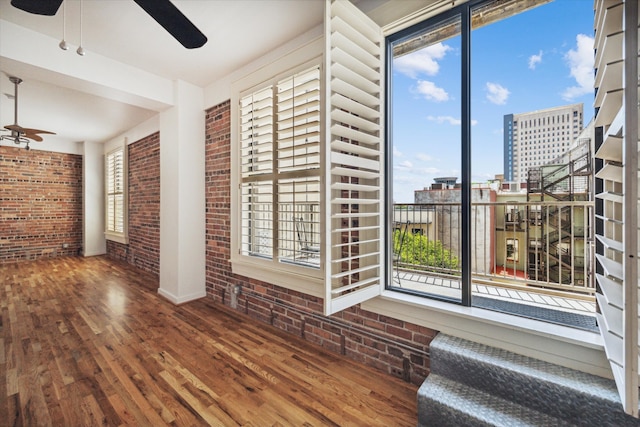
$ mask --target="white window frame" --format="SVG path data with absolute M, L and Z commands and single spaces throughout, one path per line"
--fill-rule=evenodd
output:
M 105 155 L 105 168 L 104 172 L 105 188 L 105 239 L 124 244 L 128 244 L 128 152 L 126 140 L 122 145 L 108 151 Z M 110 168 L 109 165 L 114 155 L 122 152 L 122 183 L 123 187 L 121 192 L 109 193 L 109 182 L 110 178 L 109 173 Z M 123 229 L 121 232 L 109 228 L 109 205 L 111 197 L 116 197 L 114 196 L 121 195 L 123 199 L 122 217 Z
M 312 40 L 300 47 L 236 81 L 232 84 L 231 105 L 231 240 L 231 263 L 233 273 L 270 283 L 318 297 L 323 296 L 324 256 L 324 250 L 319 253 L 319 267 L 280 262 L 276 255 L 271 259 L 264 259 L 254 256 L 242 255 L 241 250 L 241 172 L 239 108 L 240 99 L 246 95 L 271 86 L 275 86 L 284 79 L 316 66 L 320 67 L 321 78 L 320 82 L 322 91 L 323 72 L 322 65 L 322 37 Z M 321 189 L 320 211 L 319 216 L 321 237 L 324 229 L 322 210 L 324 203 Z M 324 140 L 322 125 L 320 141 Z M 321 124 L 324 113 L 321 108 Z

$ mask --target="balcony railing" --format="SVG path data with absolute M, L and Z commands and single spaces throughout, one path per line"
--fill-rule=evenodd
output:
M 595 291 L 593 280 L 593 201 L 543 201 L 523 202 L 509 201 L 473 203 L 471 213 L 471 271 L 473 287 L 481 286 L 504 290 L 523 290 L 541 295 L 568 295 L 583 301 L 592 301 Z M 395 204 L 390 221 L 393 227 L 393 242 L 389 242 L 389 250 L 393 249 L 392 286 L 408 288 L 412 281 L 416 283 L 414 290 L 422 291 L 426 287 L 417 285 L 427 283 L 432 287 L 424 293 L 438 292 L 449 293 L 460 288 L 462 251 L 461 246 L 462 211 L 459 203 Z M 277 240 L 271 239 L 273 222 L 271 211 L 256 204 L 249 220 L 255 233 L 247 241 L 248 254 L 272 260 L 274 255 L 281 262 L 319 269 L 321 240 L 319 203 L 286 204 L 279 205 Z
M 593 283 L 593 244 L 592 233 L 593 203 L 587 201 L 555 202 L 538 201 L 532 202 L 508 202 L 473 203 L 471 213 L 472 250 L 471 255 L 472 281 L 475 283 L 534 289 L 539 293 L 565 291 L 581 295 L 593 295 L 595 291 Z M 433 275 L 449 281 L 458 281 L 461 276 L 461 207 L 459 203 L 396 204 L 393 211 L 394 237 L 394 250 L 400 254 L 394 257 L 396 264 L 393 269 L 424 275 Z

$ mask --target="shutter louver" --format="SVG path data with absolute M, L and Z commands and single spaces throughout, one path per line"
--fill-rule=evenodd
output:
M 597 91 L 594 105 L 596 109 L 595 126 L 602 129 L 596 136 L 596 245 L 596 278 L 598 291 L 596 295 L 599 309 L 598 323 L 625 412 L 638 417 L 638 239 L 638 175 L 637 78 L 638 44 L 637 40 L 638 8 L 636 1 L 597 1 L 595 5 L 596 49 L 595 66 L 597 70 L 595 84 Z M 629 116 L 625 116 L 625 110 L 632 112 Z
M 287 172 L 301 171 L 320 168 L 320 72 L 317 67 L 306 72 L 298 74 L 279 83 L 277 99 L 278 125 L 278 173 L 283 174 Z
M 107 213 L 106 230 L 111 232 L 120 233 L 124 233 L 124 187 L 125 183 L 124 170 L 124 149 L 119 149 L 106 155 L 107 183 Z
M 321 183 L 320 178 L 321 157 L 320 148 L 320 121 L 321 113 L 320 90 L 320 67 L 316 66 L 278 82 L 276 103 L 277 113 L 277 148 L 279 235 L 279 254 L 282 261 L 315 268 L 320 268 Z
M 380 28 L 349 1 L 336 0 L 327 2 L 325 14 L 325 72 L 327 96 L 326 123 L 327 152 L 325 158 L 325 188 L 328 210 L 326 214 L 325 247 L 327 261 L 325 272 L 325 314 L 331 314 L 366 300 L 381 293 L 385 271 L 383 251 L 384 204 L 383 197 L 384 168 L 383 95 L 383 38 Z
M 274 136 L 273 123 L 274 119 L 273 108 L 273 87 L 269 86 L 240 99 L 239 113 L 240 117 L 241 175 L 241 219 L 240 250 L 241 254 L 269 258 L 273 257 L 273 240 L 274 218 L 273 205 L 274 201 L 273 186 L 273 142 Z
M 272 86 L 240 99 L 240 116 L 241 162 L 242 178 L 255 175 L 273 173 L 273 103 Z

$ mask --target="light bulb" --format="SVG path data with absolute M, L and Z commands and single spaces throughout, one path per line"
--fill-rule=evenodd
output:
M 85 55 L 85 51 L 82 46 L 81 47 L 80 45 L 76 51 L 78 55 L 83 56 Z
M 69 47 L 66 41 L 64 39 L 59 43 L 59 47 L 63 50 L 65 50 L 65 51 L 69 49 Z

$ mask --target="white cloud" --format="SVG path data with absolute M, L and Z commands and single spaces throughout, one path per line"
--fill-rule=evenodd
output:
M 577 86 L 568 87 L 562 94 L 562 98 L 566 101 L 571 101 L 578 97 L 593 92 L 594 76 L 593 70 L 594 64 L 594 57 L 593 53 L 594 41 L 592 37 L 580 33 L 576 37 L 576 49 L 569 50 L 565 55 L 565 59 L 570 69 L 570 75 L 576 80 Z
M 432 156 L 422 153 L 418 153 L 416 156 L 419 160 L 427 162 L 432 161 L 434 160 Z
M 441 124 L 446 122 L 452 125 L 460 125 L 462 121 L 451 116 L 429 116 L 426 118 L 430 121 L 433 121 L 437 123 Z
M 426 168 L 419 168 L 412 172 L 416 173 L 421 176 L 428 175 L 433 175 L 438 174 L 442 171 L 440 169 L 433 167 L 430 167 Z
M 403 155 L 403 153 L 397 149 L 397 148 L 394 144 L 393 149 L 393 156 L 396 157 L 402 157 Z
M 413 168 L 413 163 L 407 160 L 400 162 L 397 166 L 402 169 L 409 169 Z
M 498 105 L 504 105 L 506 102 L 510 93 L 510 91 L 506 88 L 497 83 L 487 82 L 486 85 L 487 95 L 487 99 L 491 102 Z
M 537 55 L 531 55 L 529 58 L 529 63 L 528 65 L 530 69 L 534 70 L 536 67 L 536 65 L 542 61 L 542 52 L 541 49 Z
M 432 100 L 437 102 L 441 102 L 449 100 L 449 94 L 442 88 L 438 87 L 432 82 L 424 80 L 419 80 L 414 90 L 417 93 L 423 96 L 428 100 Z
M 437 74 L 439 70 L 439 65 L 437 61 L 443 58 L 447 52 L 453 48 L 441 43 L 437 43 L 428 47 L 394 59 L 394 69 L 399 72 L 404 74 L 415 80 L 419 74 L 424 74 L 433 76 Z
M 461 119 L 458 119 L 451 116 L 427 116 L 427 120 L 432 121 L 433 121 L 440 124 L 444 123 L 448 123 L 452 125 L 461 125 Z M 477 120 L 472 120 L 471 122 L 472 126 L 476 125 L 477 124 Z

